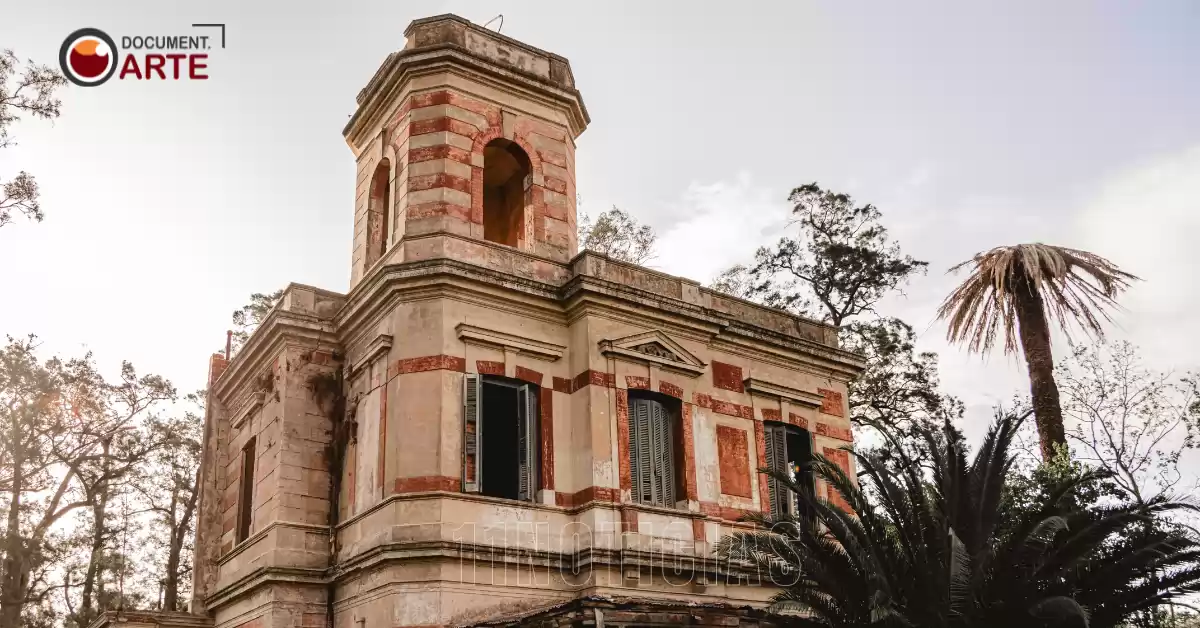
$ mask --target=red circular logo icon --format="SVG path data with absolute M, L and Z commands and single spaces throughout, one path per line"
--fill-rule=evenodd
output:
M 93 28 L 85 28 L 76 31 L 67 37 L 60 49 L 60 65 L 65 75 L 71 82 L 81 86 L 94 86 L 102 84 L 110 78 L 115 71 L 117 64 L 117 53 L 115 43 L 105 32 Z

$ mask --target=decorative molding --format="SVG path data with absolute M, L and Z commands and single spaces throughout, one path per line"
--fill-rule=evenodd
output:
M 745 378 L 744 383 L 746 392 L 771 397 L 785 399 L 797 405 L 812 408 L 820 408 L 823 401 L 823 395 L 802 390 L 756 378 Z
M 530 338 L 471 325 L 465 323 L 461 323 L 456 327 L 458 338 L 464 341 L 510 349 L 537 359 L 548 361 L 556 361 L 565 355 L 567 347 Z
M 391 350 L 393 337 L 387 334 L 379 334 L 376 338 L 367 345 L 358 359 L 353 362 L 350 371 L 351 377 L 358 374 L 363 369 L 369 366 L 382 355 L 386 355 Z
M 254 412 L 263 406 L 265 402 L 266 392 L 260 390 L 249 395 L 248 399 L 236 414 L 234 419 L 231 423 L 231 427 L 235 429 L 239 428 Z
M 629 361 L 658 366 L 664 369 L 698 378 L 705 370 L 707 364 L 695 356 L 676 341 L 659 331 L 651 331 L 621 338 L 604 340 L 599 343 L 600 350 L 605 355 Z

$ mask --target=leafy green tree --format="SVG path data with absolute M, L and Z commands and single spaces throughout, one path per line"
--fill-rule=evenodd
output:
M 853 425 L 874 430 L 876 434 L 919 449 L 924 443 L 913 431 L 920 427 L 940 424 L 941 420 L 961 416 L 962 403 L 940 393 L 936 353 L 916 351 L 914 329 L 898 318 L 880 316 L 874 309 L 883 298 L 900 292 L 910 279 L 924 273 L 928 264 L 903 253 L 881 222 L 882 214 L 873 204 L 857 205 L 852 197 L 822 189 L 816 182 L 793 189 L 789 197 L 799 231 L 798 237 L 784 237 L 774 245 L 757 250 L 753 264 L 739 264 L 719 274 L 710 285 L 713 289 L 839 326 L 840 346 L 865 356 L 867 368 L 850 386 L 849 404 Z
M 149 428 L 155 439 L 164 443 L 137 470 L 134 486 L 140 497 L 138 504 L 152 515 L 151 526 L 145 532 L 143 546 L 150 551 L 154 567 L 150 571 L 153 581 L 161 590 L 161 610 L 184 611 L 186 606 L 185 602 L 193 558 L 192 547 L 199 493 L 199 471 L 202 443 L 204 391 L 187 396 L 188 411 L 151 422 Z
M 654 247 L 657 241 L 657 235 L 651 226 L 639 223 L 636 218 L 627 212 L 614 206 L 612 209 L 600 213 L 593 221 L 587 213 L 581 215 L 578 226 L 578 239 L 580 248 L 590 250 L 618 260 L 640 265 L 644 265 L 655 257 Z
M 231 339 L 234 354 L 242 348 L 251 335 L 283 296 L 285 290 L 281 289 L 268 294 L 262 293 L 255 293 L 251 295 L 250 302 L 233 312 L 231 319 L 233 327 Z
M 48 611 L 45 603 L 63 586 L 54 574 L 68 557 L 58 523 L 75 512 L 95 506 L 97 499 L 96 487 L 112 479 L 114 449 L 105 445 L 118 439 L 157 404 L 174 399 L 176 393 L 168 381 L 153 375 L 138 375 L 132 365 L 123 363 L 120 380 L 109 381 L 99 372 L 89 353 L 82 358 L 38 360 L 34 339 L 11 340 L 0 352 L 0 505 L 6 515 L 0 526 L 0 626 L 18 626 L 23 617 L 32 622 L 35 615 L 44 619 Z
M 1101 472 L 1065 470 L 1043 476 L 1046 484 L 1027 484 L 1021 497 L 1011 481 L 1013 458 L 1010 449 L 1015 432 L 1027 415 L 1000 416 L 970 461 L 962 434 L 946 422 L 940 433 L 924 430 L 930 457 L 920 465 L 900 452 L 901 464 L 887 463 L 877 456 L 853 453 L 864 488 L 830 460 L 818 455 L 811 463 L 814 473 L 842 496 L 850 511 L 845 511 L 801 488 L 784 473 L 771 473 L 794 492 L 812 518 L 754 512 L 747 517 L 761 529 L 727 536 L 716 548 L 721 555 L 757 567 L 783 588 L 775 600 L 778 607 L 805 611 L 793 625 L 838 627 L 1007 628 L 1114 627 L 1136 613 L 1200 589 L 1200 545 L 1187 536 L 1169 530 L 1143 534 L 1144 523 L 1196 508 L 1160 497 L 1143 503 L 1089 504 L 1107 476 Z
M 61 112 L 61 101 L 55 97 L 55 92 L 66 84 L 66 79 L 59 73 L 48 66 L 27 62 L 23 71 L 19 70 L 21 63 L 12 50 L 0 50 L 0 149 L 16 143 L 10 132 L 12 125 L 19 121 L 22 115 L 49 120 L 57 118 Z M 40 222 L 44 217 L 39 202 L 39 191 L 35 179 L 28 172 L 21 171 L 12 180 L 0 181 L 0 228 L 12 221 L 13 212 L 23 214 L 28 218 Z

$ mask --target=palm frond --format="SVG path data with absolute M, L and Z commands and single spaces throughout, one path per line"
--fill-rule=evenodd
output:
M 831 460 L 816 454 L 806 466 L 850 507 L 846 511 L 795 482 L 790 475 L 763 470 L 794 493 L 806 515 L 750 513 L 744 518 L 761 529 L 726 536 L 717 546 L 718 554 L 758 569 L 782 588 L 774 600 L 776 609 L 803 610 L 805 625 L 835 628 L 893 627 L 952 628 L 1015 626 L 1058 628 L 1085 626 L 1111 628 L 1132 614 L 1200 590 L 1200 544 L 1194 539 L 1155 530 L 1154 523 L 1172 514 L 1196 511 L 1193 504 L 1159 498 L 1146 503 L 1080 506 L 1079 492 L 1104 475 L 1088 471 L 1065 477 L 1044 488 L 1037 503 L 1021 505 L 1005 497 L 1011 472 L 1013 434 L 1027 415 L 999 416 L 974 456 L 968 456 L 962 436 L 951 424 L 926 435 L 931 457 L 920 465 L 853 452 L 862 486 Z
M 1116 306 L 1115 298 L 1139 278 L 1122 270 L 1105 258 L 1086 251 L 1037 243 L 993 248 L 951 268 L 951 273 L 973 264 L 970 275 L 947 297 L 938 310 L 938 318 L 949 322 L 947 338 L 951 343 L 967 345 L 968 351 L 986 353 L 993 348 L 998 331 L 1003 331 L 1005 354 L 1017 350 L 1017 299 L 1022 289 L 1039 298 L 1047 321 L 1054 323 L 1070 337 L 1076 327 L 1088 335 L 1103 339 L 1104 333 L 1102 322 L 1111 320 L 1109 311 Z

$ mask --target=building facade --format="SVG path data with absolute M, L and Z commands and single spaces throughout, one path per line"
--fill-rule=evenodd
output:
M 532 623 L 589 624 L 666 624 L 763 625 L 772 588 L 714 557 L 713 546 L 748 511 L 794 507 L 756 469 L 783 465 L 815 450 L 850 468 L 847 382 L 863 367 L 859 358 L 838 348 L 835 328 L 717 293 L 697 283 L 577 249 L 575 141 L 590 121 L 567 60 L 449 15 L 413 21 L 403 50 L 390 54 L 361 93 L 344 134 L 357 162 L 350 292 L 340 294 L 294 283 L 233 360 L 214 354 L 210 368 L 192 612 L 220 628 L 388 628 Z

